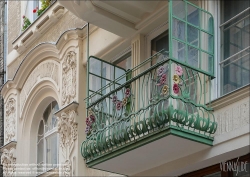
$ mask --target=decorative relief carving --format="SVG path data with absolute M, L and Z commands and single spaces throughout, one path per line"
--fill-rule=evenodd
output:
M 71 176 L 71 162 L 69 159 L 75 145 L 75 141 L 77 138 L 77 124 L 75 121 L 76 113 L 74 110 L 70 110 L 66 112 L 62 112 L 60 117 L 58 119 L 58 131 L 60 138 L 60 146 L 62 149 L 62 154 L 66 160 L 62 169 L 62 172 L 64 176 Z
M 56 84 L 58 88 L 59 72 L 59 64 L 53 61 L 45 61 L 41 63 L 31 72 L 31 73 L 28 77 L 20 94 L 20 103 L 21 113 L 26 100 L 31 90 L 34 86 L 39 80 L 40 79 L 47 78 L 52 79 Z
M 71 161 L 70 160 L 66 160 L 63 165 L 62 172 L 63 176 L 67 176 L 65 177 L 69 176 L 73 176 L 71 174 L 72 164 L 71 166 Z
M 10 98 L 10 100 L 9 98 L 6 104 L 6 116 L 5 120 L 6 118 L 5 125 L 5 144 L 11 141 L 12 141 L 15 136 L 16 124 L 16 100 L 14 98 Z
M 229 106 L 228 107 L 227 109 L 223 109 L 222 111 L 215 112 L 215 117 L 218 124 L 218 128 L 216 132 L 217 135 L 232 131 L 239 128 L 247 125 L 248 123 L 249 125 L 249 102 L 248 97 L 247 101 L 243 102 L 237 102 Z
M 8 176 L 12 177 L 15 176 L 16 168 L 16 153 L 15 155 L 16 149 L 13 147 L 9 148 L 11 149 L 4 149 L 1 157 L 1 163 L 3 166 L 3 176 Z
M 76 53 L 72 51 L 69 51 L 63 61 L 62 66 L 62 105 L 67 104 L 68 104 L 75 98 L 76 94 L 76 64 L 77 66 L 76 59 Z

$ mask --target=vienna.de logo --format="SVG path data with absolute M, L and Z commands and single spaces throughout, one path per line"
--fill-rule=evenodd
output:
M 238 162 L 239 160 L 239 156 L 236 162 L 229 161 L 227 162 L 222 162 L 220 163 L 220 167 L 221 171 L 232 171 L 236 172 L 236 177 L 239 171 L 240 172 L 248 172 L 247 169 L 247 162 Z

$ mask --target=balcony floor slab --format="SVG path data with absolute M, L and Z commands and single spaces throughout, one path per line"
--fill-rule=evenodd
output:
M 102 170 L 125 175 L 133 175 L 141 172 L 161 165 L 172 161 L 206 149 L 211 148 L 212 141 L 205 138 L 194 136 L 196 135 L 188 135 L 187 133 L 173 129 L 169 130 L 166 130 L 163 132 L 133 143 L 123 148 L 119 149 L 89 163 L 88 164 L 89 167 Z M 153 136 L 154 139 L 158 137 L 159 138 L 155 140 L 151 140 Z

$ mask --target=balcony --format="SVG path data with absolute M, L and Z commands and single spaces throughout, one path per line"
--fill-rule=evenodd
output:
M 178 62 L 168 57 L 168 52 L 163 51 L 153 56 L 140 65 L 129 71 L 124 71 L 119 68 L 113 68 L 119 73 L 124 72 L 124 74 L 113 81 L 99 90 L 95 91 L 87 98 L 89 119 L 93 117 L 92 130 L 88 132 L 87 138 L 82 144 L 81 154 L 85 159 L 88 166 L 105 170 L 113 163 L 128 157 L 124 156 L 119 160 L 119 156 L 130 151 L 136 151 L 135 148 L 140 148 L 144 145 L 148 144 L 148 150 L 158 149 L 159 146 L 168 147 L 173 151 L 175 147 L 171 144 L 174 142 L 179 142 L 178 152 L 185 154 L 186 148 L 194 148 L 188 152 L 198 151 L 212 145 L 213 139 L 212 134 L 215 133 L 217 126 L 211 109 L 208 104 L 211 93 L 210 85 L 212 77 Z M 128 174 L 125 169 L 120 171 L 116 171 L 112 168 L 108 170 L 117 173 Z M 95 58 L 92 58 L 92 63 L 102 62 Z M 157 63 L 152 66 L 148 67 L 152 63 Z M 165 155 L 167 150 L 162 150 Z M 110 72 L 112 70 L 110 65 Z
M 125 70 L 95 57 L 90 57 L 88 63 L 88 97 L 86 98 L 88 115 L 86 119 L 87 129 L 86 127 L 87 139 L 82 143 L 81 152 L 89 167 L 127 175 L 133 175 L 167 163 L 171 161 L 200 151 L 209 148 L 213 145 L 213 134 L 216 132 L 217 126 L 210 103 L 211 93 L 211 81 L 214 77 L 213 42 L 213 30 L 209 27 L 213 26 L 213 20 L 210 14 L 186 1 L 182 1 L 174 2 L 170 1 L 169 8 L 169 50 L 163 50 L 147 59 L 139 65 L 130 70 Z M 184 14 L 180 9 L 182 7 L 193 7 L 192 14 L 196 14 L 198 19 L 208 19 L 197 26 L 191 24 L 188 20 L 188 14 L 184 19 L 177 12 Z M 193 28 L 191 34 L 188 28 Z

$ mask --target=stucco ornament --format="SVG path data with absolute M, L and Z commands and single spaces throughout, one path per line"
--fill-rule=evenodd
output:
M 5 131 L 5 143 L 7 143 L 11 141 L 12 141 L 15 136 L 16 122 L 15 118 L 16 116 L 16 100 L 14 98 L 10 98 L 7 102 L 6 107 L 6 114 Z
M 62 149 L 62 154 L 66 160 L 65 163 L 66 166 L 63 167 L 63 174 L 66 176 L 71 176 L 71 162 L 69 159 L 75 145 L 75 141 L 77 138 L 77 123 L 75 122 L 76 112 L 73 110 L 69 110 L 71 111 L 63 112 L 61 115 L 58 119 L 58 132 L 60 136 L 60 145 Z M 67 171 L 70 170 L 69 172 Z
M 62 173 L 64 177 L 65 175 L 66 177 L 69 176 L 73 176 L 71 174 L 71 170 L 72 166 L 71 165 L 71 161 L 70 160 L 66 160 L 63 165 Z
M 59 92 L 59 73 L 60 75 L 59 70 L 60 67 L 58 62 L 51 60 L 45 60 L 36 66 L 29 75 L 27 79 L 24 84 L 22 91 L 21 89 L 20 98 L 20 113 L 22 114 L 26 101 L 29 97 L 33 89 L 39 83 L 45 81 L 43 80 L 54 82 L 55 85 Z
M 13 147 L 8 150 L 9 149 L 4 149 L 1 157 L 1 163 L 3 166 L 3 176 L 11 176 L 9 177 L 15 176 L 16 166 L 16 160 L 15 147 L 14 149 Z
M 63 105 L 67 103 L 68 104 L 75 98 L 76 94 L 76 64 L 77 66 L 76 59 L 76 53 L 72 51 L 68 52 L 62 64 L 62 103 Z

